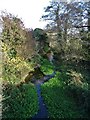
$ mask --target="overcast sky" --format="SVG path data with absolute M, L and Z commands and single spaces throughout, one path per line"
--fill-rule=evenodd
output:
M 7 10 L 7 12 L 12 13 L 14 15 L 18 15 L 19 18 L 23 18 L 22 19 L 24 23 L 25 27 L 29 28 L 33 28 L 33 29 L 37 27 L 43 28 L 44 27 L 46 23 L 42 21 L 40 21 L 40 17 L 42 16 L 44 12 L 43 8 L 47 6 L 48 5 L 50 0 L 0 0 L 0 13 L 3 9 L 4 11 Z

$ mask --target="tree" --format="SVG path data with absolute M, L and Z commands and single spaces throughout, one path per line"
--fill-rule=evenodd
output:
M 32 32 L 26 29 L 25 28 L 23 24 L 22 20 L 15 16 L 9 13 L 6 13 L 6 12 L 2 14 L 1 19 L 3 27 L 2 28 L 1 38 L 2 44 L 2 56 L 3 62 L 2 60 L 3 68 L 3 80 L 14 83 L 15 82 L 19 82 L 24 79 L 25 76 L 32 68 L 30 64 L 30 63 L 27 62 L 28 58 L 34 53 L 34 47 L 32 41 L 33 41 L 32 36 Z
M 48 49 L 49 48 L 49 44 L 47 39 L 48 39 L 47 35 L 44 30 L 40 29 L 41 28 L 36 28 L 33 32 L 33 37 L 35 38 L 36 42 L 36 48 L 38 52 L 37 53 L 45 54 L 45 53 Z
M 48 25 L 51 30 L 53 29 L 52 36 L 54 32 L 57 33 L 57 38 L 55 38 L 55 42 L 56 40 L 58 44 L 57 43 L 57 48 L 59 48 L 60 55 L 66 58 L 67 56 L 71 57 L 70 50 L 71 52 L 72 50 L 72 55 L 75 56 L 80 57 L 78 58 L 82 57 L 78 55 L 83 55 L 82 54 L 81 50 L 82 48 L 82 42 L 83 44 L 80 33 L 82 32 L 80 31 L 86 31 L 86 28 L 82 27 L 78 29 L 78 28 L 75 27 L 78 26 L 86 26 L 84 25 L 88 26 L 87 23 L 89 24 L 89 18 L 87 14 L 89 10 L 89 3 L 86 4 L 85 2 L 81 1 L 80 2 L 72 1 L 68 3 L 63 2 L 59 2 L 51 1 L 49 6 L 47 6 L 44 10 L 44 14 L 46 14 L 42 16 L 43 21 L 44 20 L 48 20 L 49 21 Z M 77 53 L 78 53 L 80 54 L 77 55 Z M 69 53 L 70 55 L 68 55 Z
M 50 24 L 56 28 L 58 34 L 62 36 L 63 35 L 64 40 L 66 41 L 67 37 L 67 33 L 69 29 L 70 32 L 70 29 L 74 27 L 75 24 L 77 24 L 77 25 L 82 23 L 83 6 L 83 3 L 81 2 L 77 3 L 79 2 L 66 3 L 62 2 L 56 2 L 52 1 L 51 3 L 50 1 L 50 5 L 46 7 L 44 11 L 45 13 L 46 14 L 42 16 L 42 19 L 45 20 L 49 20 Z M 62 32 L 62 35 L 61 34 Z
M 42 19 L 47 20 L 49 20 L 52 27 L 56 28 L 56 30 L 58 33 L 59 35 L 61 31 L 61 25 L 60 27 L 61 23 L 59 14 L 60 10 L 60 6 L 58 2 L 56 2 L 52 1 L 51 3 L 50 1 L 50 5 L 46 7 L 44 11 L 46 14 L 47 15 L 43 15 L 42 18 Z
M 23 22 L 18 18 L 9 13 L 6 13 L 4 12 L 1 17 L 2 17 L 3 30 L 2 33 L 2 41 L 8 44 L 9 46 L 11 43 L 11 47 L 14 43 L 14 46 L 18 44 L 18 45 L 22 43 L 23 41 L 24 38 L 25 40 L 25 35 L 23 29 L 24 29 Z

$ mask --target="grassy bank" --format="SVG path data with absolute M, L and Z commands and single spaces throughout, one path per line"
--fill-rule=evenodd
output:
M 71 69 L 71 68 L 69 69 L 65 68 L 62 66 L 59 68 L 64 72 L 57 72 L 55 77 L 51 79 L 46 83 L 42 85 L 42 96 L 43 96 L 48 109 L 50 119 L 51 118 L 88 118 L 88 111 L 87 113 L 88 106 L 88 102 L 87 97 L 88 99 L 88 93 L 90 93 L 88 89 L 88 84 L 86 80 L 84 79 L 83 83 L 81 80 L 81 73 L 79 73 L 75 71 L 71 70 L 72 72 L 66 71 Z
M 24 84 L 21 86 L 19 88 L 14 85 L 13 85 L 7 84 L 9 85 L 3 86 L 3 119 L 11 119 L 9 118 L 14 119 L 20 119 L 23 120 L 21 119 L 31 118 L 36 112 L 37 114 L 38 108 L 38 103 L 36 90 L 34 85 L 30 84 Z

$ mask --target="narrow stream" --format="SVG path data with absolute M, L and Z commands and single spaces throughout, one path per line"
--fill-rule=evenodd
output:
M 36 86 L 38 97 L 39 105 L 39 109 L 38 113 L 33 117 L 36 118 L 48 118 L 48 112 L 45 104 L 44 103 L 43 99 L 41 95 L 41 87 L 40 89 L 41 85 L 42 84 L 37 84 Z
M 41 95 L 41 84 L 42 84 L 55 76 L 56 72 L 51 73 L 53 74 L 47 75 L 43 78 L 43 82 L 41 82 L 41 81 L 35 84 L 37 90 L 38 98 L 39 106 L 39 110 L 38 113 L 31 119 L 42 118 L 48 118 L 48 113 L 46 105 L 44 103 L 43 97 Z M 38 81 L 39 81 L 39 80 L 38 79 Z

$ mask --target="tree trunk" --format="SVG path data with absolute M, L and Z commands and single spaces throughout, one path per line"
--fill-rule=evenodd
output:
M 67 41 L 67 31 L 68 25 L 67 27 L 68 23 L 68 19 L 66 18 L 65 17 L 64 29 L 64 41 Z M 66 17 L 67 17 L 67 16 L 66 15 Z
M 61 29 L 60 28 L 60 24 L 59 11 L 59 4 L 56 11 L 56 21 L 57 27 L 57 31 L 60 35 Z
M 90 9 L 88 12 L 88 32 L 90 32 Z

